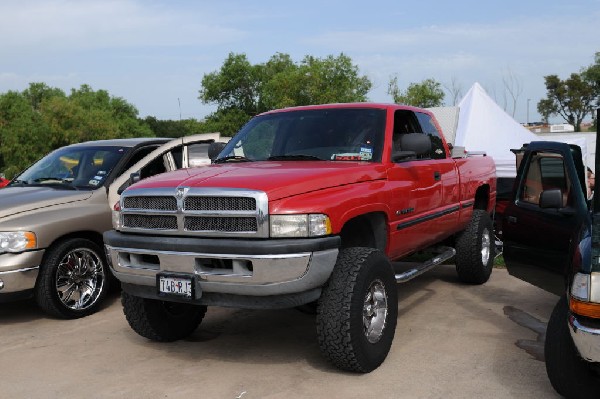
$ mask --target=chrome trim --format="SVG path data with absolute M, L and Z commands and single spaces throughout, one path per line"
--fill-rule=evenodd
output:
M 581 320 L 578 320 L 576 315 L 571 314 L 568 319 L 569 326 L 569 330 L 575 345 L 577 348 L 581 357 L 588 361 L 595 362 L 600 362 L 600 329 L 588 327 L 582 324 Z
M 121 227 L 120 231 L 125 232 L 150 233 L 160 232 L 161 235 L 177 235 L 213 237 L 248 237 L 267 238 L 269 233 L 268 197 L 265 192 L 253 190 L 229 188 L 196 188 L 184 186 L 166 188 L 145 188 L 125 190 L 121 196 L 120 203 L 121 208 L 120 215 Z M 186 216 L 199 216 L 219 218 L 240 217 L 256 218 L 257 232 L 229 232 L 213 230 L 201 231 L 194 231 L 186 230 L 184 221 Z M 254 198 L 256 205 L 256 210 L 248 211 L 233 210 L 229 211 L 197 210 L 184 210 L 184 203 L 185 199 L 192 196 L 223 197 L 247 197 Z M 166 230 L 139 228 L 132 228 L 123 226 L 123 218 L 124 214 L 135 215 L 176 216 L 178 228 Z M 177 211 L 171 211 L 130 208 L 125 208 L 125 198 L 139 196 L 171 196 L 177 199 Z

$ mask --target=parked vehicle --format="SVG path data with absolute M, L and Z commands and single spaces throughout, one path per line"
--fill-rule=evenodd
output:
M 594 230 L 592 235 L 592 202 L 587 199 L 586 169 L 582 161 L 581 149 L 577 146 L 553 142 L 532 142 L 516 152 L 519 164 L 513 198 L 506 207 L 503 220 L 504 258 L 510 274 L 560 296 L 547 327 L 545 346 L 545 358 L 547 373 L 553 386 L 558 393 L 569 398 L 600 398 L 600 227 L 599 202 L 595 203 Z
M 91 141 L 64 147 L 52 152 L 15 177 L 8 186 L 0 190 L 0 302 L 34 296 L 39 306 L 51 315 L 64 318 L 76 318 L 91 314 L 97 310 L 110 285 L 111 278 L 103 249 L 102 233 L 111 228 L 111 212 L 109 204 L 118 201 L 120 189 L 129 184 L 130 174 L 135 171 L 142 178 L 185 167 L 195 162 L 207 161 L 206 145 L 220 138 L 218 133 L 189 136 L 173 140 L 156 138 Z M 192 150 L 197 146 L 204 148 L 204 152 Z
M 210 167 L 162 174 L 129 187 L 114 208 L 114 230 L 103 235 L 112 270 L 122 283 L 124 312 L 130 325 L 138 334 L 158 342 L 182 339 L 197 329 L 209 305 L 249 308 L 281 308 L 305 305 L 316 307 L 318 341 L 323 354 L 338 368 L 367 373 L 382 364 L 394 338 L 397 316 L 397 282 L 406 282 L 457 254 L 457 270 L 460 280 L 478 285 L 487 281 L 493 268 L 494 242 L 491 218 L 496 194 L 495 165 L 490 157 L 480 156 L 453 159 L 435 117 L 426 110 L 398 105 L 357 103 L 299 107 L 269 112 L 255 117 L 225 146 L 215 143 L 212 147 L 223 149 Z M 403 259 L 420 250 L 431 250 L 431 258 L 406 270 L 394 272 L 390 260 Z
M 7 179 L 2 176 L 0 176 L 0 188 L 4 187 L 11 181 Z

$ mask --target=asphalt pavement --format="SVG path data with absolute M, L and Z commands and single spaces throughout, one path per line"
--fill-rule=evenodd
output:
M 244 310 L 213 307 L 209 309 L 203 322 L 196 332 L 186 340 L 170 343 L 155 343 L 138 336 L 129 327 L 123 315 L 118 293 L 111 295 L 104 309 L 84 319 L 64 321 L 46 317 L 31 301 L 0 304 L 0 398 L 238 398 L 242 399 L 269 398 L 558 398 L 548 381 L 543 360 L 543 344 L 545 327 L 557 297 L 512 277 L 503 269 L 495 269 L 489 282 L 478 287 L 459 283 L 453 266 L 444 265 L 412 281 L 398 286 L 399 298 L 398 326 L 390 354 L 382 366 L 369 374 L 355 374 L 336 370 L 321 357 L 317 343 L 313 316 L 294 310 Z

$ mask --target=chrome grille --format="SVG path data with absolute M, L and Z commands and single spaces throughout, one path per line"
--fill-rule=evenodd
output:
M 121 197 L 121 219 L 122 231 L 146 233 L 153 231 L 166 235 L 181 235 L 211 237 L 246 237 L 267 238 L 269 234 L 268 199 L 266 193 L 254 190 L 227 188 L 207 188 L 177 187 L 175 188 L 142 188 L 125 190 Z
M 123 218 L 123 225 L 128 228 L 146 229 L 169 230 L 177 230 L 178 226 L 176 216 L 160 215 L 151 215 L 129 214 L 125 214 Z
M 204 196 L 188 196 L 184 202 L 184 210 L 227 211 L 256 211 L 256 199 L 249 197 L 226 197 Z
M 209 231 L 232 232 L 257 232 L 257 225 L 256 218 L 248 217 L 185 217 L 184 228 L 189 231 Z
M 177 211 L 177 201 L 175 197 L 171 196 L 133 196 L 131 197 L 124 197 L 124 207 L 127 208 L 141 209 L 152 210 L 168 210 Z

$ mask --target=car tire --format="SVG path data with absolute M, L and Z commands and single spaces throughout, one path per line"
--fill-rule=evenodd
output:
M 398 309 L 397 288 L 392 267 L 389 261 L 380 251 L 370 248 L 357 247 L 341 249 L 334 270 L 318 302 L 316 321 L 319 346 L 324 356 L 339 369 L 356 372 L 367 373 L 378 367 L 386 358 L 391 346 L 395 333 Z
M 570 334 L 568 324 L 569 310 L 566 296 L 563 296 L 554 308 L 547 327 L 545 345 L 545 356 L 546 370 L 550 381 L 554 389 L 560 394 L 568 398 L 597 398 L 600 391 L 600 379 L 593 371 L 590 364 L 581 358 L 574 344 Z
M 459 279 L 463 282 L 470 284 L 482 284 L 488 281 L 492 271 L 495 251 L 495 240 L 493 230 L 493 225 L 490 217 L 487 212 L 483 210 L 475 209 L 468 227 L 458 237 L 456 241 L 456 269 Z
M 200 324 L 207 310 L 206 306 L 144 298 L 122 292 L 121 299 L 125 316 L 127 321 L 132 329 L 141 336 L 154 341 L 161 342 L 170 342 L 185 338 L 192 334 Z
M 58 242 L 48 249 L 41 266 L 36 283 L 34 295 L 37 303 L 46 313 L 59 318 L 72 319 L 83 317 L 91 314 L 97 311 L 109 288 L 110 274 L 104 254 L 100 246 L 93 241 L 81 238 L 75 238 Z

